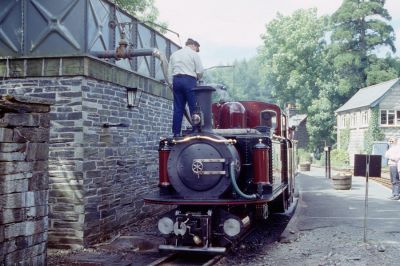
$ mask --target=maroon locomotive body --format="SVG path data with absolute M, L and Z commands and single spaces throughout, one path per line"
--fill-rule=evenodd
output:
M 192 116 L 193 129 L 179 138 L 162 138 L 159 145 L 159 192 L 145 198 L 146 203 L 172 205 L 176 204 L 177 208 L 165 214 L 158 222 L 158 229 L 166 238 L 166 244 L 160 246 L 160 250 L 183 251 L 196 251 L 218 253 L 224 252 L 227 246 L 244 235 L 255 221 L 265 219 L 271 211 L 284 212 L 293 201 L 295 171 L 296 167 L 294 158 L 296 151 L 295 145 L 289 136 L 286 116 L 277 105 L 254 101 L 229 102 L 211 103 L 211 94 L 215 89 L 210 86 L 199 86 L 194 89 L 197 101 L 197 110 Z

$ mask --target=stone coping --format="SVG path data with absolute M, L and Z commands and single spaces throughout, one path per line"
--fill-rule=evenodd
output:
M 0 95 L 0 100 L 7 100 L 11 102 L 28 103 L 36 104 L 49 105 L 53 105 L 55 104 L 55 100 L 51 99 L 37 97 L 24 95 Z
M 162 82 L 149 77 L 144 76 L 132 71 L 124 69 L 109 62 L 104 61 L 89 55 L 83 56 L 44 57 L 28 57 L 10 58 L 0 57 L 0 79 L 24 78 L 35 77 L 65 77 L 84 76 L 103 81 L 109 82 L 129 88 L 139 88 L 148 93 L 173 100 L 172 92 Z
M 42 98 L 23 95 L 0 95 L 0 109 L 2 112 L 21 113 L 46 113 L 50 111 L 50 105 L 55 105 L 55 100 Z M 0 126 L 2 126 L 3 122 L 0 118 Z

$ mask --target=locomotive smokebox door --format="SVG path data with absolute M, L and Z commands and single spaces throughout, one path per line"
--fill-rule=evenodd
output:
M 180 196 L 186 199 L 207 199 L 212 198 L 216 199 L 228 189 L 231 184 L 228 165 L 232 162 L 236 162 L 240 166 L 239 155 L 233 145 L 222 142 L 216 142 L 224 139 L 215 135 L 208 135 L 208 139 L 192 140 L 174 145 L 169 156 L 168 167 L 168 174 L 171 183 Z M 240 169 L 236 169 L 238 177 Z

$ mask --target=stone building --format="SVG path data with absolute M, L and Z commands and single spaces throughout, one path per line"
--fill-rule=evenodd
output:
M 395 79 L 361 89 L 342 106 L 335 111 L 337 118 L 337 140 L 338 148 L 347 149 L 351 165 L 353 165 L 354 154 L 363 153 L 364 149 L 365 134 L 371 121 L 373 110 L 378 113 L 378 124 L 387 141 L 388 137 L 399 136 L 400 132 L 400 78 Z M 341 143 L 343 134 L 347 134 L 344 141 L 348 142 L 348 147 L 344 147 L 344 143 Z
M 289 128 L 293 128 L 294 129 L 293 134 L 293 139 L 297 141 L 298 143 L 298 148 L 307 149 L 309 140 L 309 137 L 307 129 L 307 115 L 298 113 L 298 110 L 294 104 L 287 104 L 286 108 L 285 110 L 288 116 L 288 124 Z
M 0 22 L 2 30 L 0 37 L 0 95 L 28 95 L 55 100 L 50 112 L 49 173 L 49 198 L 48 247 L 75 248 L 85 247 L 116 236 L 121 229 L 163 211 L 153 206 L 145 206 L 142 196 L 157 189 L 158 179 L 158 141 L 160 137 L 170 134 L 172 115 L 172 94 L 163 82 L 164 76 L 158 59 L 150 55 L 118 60 L 114 58 L 103 60 L 90 55 L 94 52 L 115 51 L 124 30 L 130 50 L 156 48 L 167 57 L 179 47 L 156 31 L 142 24 L 107 0 L 72 0 L 60 1 L 25 0 L 21 1 L 5 0 L 0 2 L 4 17 Z M 130 92 L 135 93 L 140 106 L 128 105 L 128 96 Z M 19 33 L 15 28 L 23 29 Z

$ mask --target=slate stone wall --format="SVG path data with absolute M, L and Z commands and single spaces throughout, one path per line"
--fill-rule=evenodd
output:
M 49 156 L 49 247 L 58 248 L 75 248 L 87 247 L 99 242 L 110 239 L 119 234 L 120 230 L 139 222 L 146 218 L 154 216 L 165 210 L 157 206 L 150 205 L 146 206 L 143 201 L 144 195 L 157 189 L 158 179 L 158 143 L 160 136 L 170 135 L 172 118 L 172 104 L 171 95 L 162 83 L 120 70 L 109 64 L 83 60 L 83 66 L 76 63 L 76 58 L 68 69 L 66 58 L 61 65 L 71 73 L 79 74 L 82 69 L 85 75 L 37 77 L 24 77 L 24 73 L 28 73 L 29 62 L 19 65 L 17 61 L 7 72 L 15 76 L 0 81 L 0 93 L 31 95 L 55 100 L 55 104 L 51 107 L 50 118 L 51 122 Z M 127 88 L 128 84 L 143 90 L 139 107 L 127 108 Z M 92 75 L 86 71 L 92 66 L 101 72 Z M 46 74 L 46 63 L 44 59 L 42 68 Z M 73 72 L 75 64 L 79 66 L 77 72 Z M 98 79 L 104 75 L 105 80 Z M 102 64 L 101 67 L 93 64 Z
M 157 213 L 156 209 L 144 205 L 143 200 L 144 195 L 155 190 L 158 183 L 158 143 L 160 136 L 166 136 L 170 131 L 172 108 L 170 100 L 147 93 L 142 94 L 139 108 L 128 108 L 126 101 L 126 91 L 123 87 L 93 80 L 85 80 L 82 87 L 83 135 L 83 163 L 82 167 L 85 207 L 85 218 L 84 227 L 85 245 L 112 237 L 117 234 L 118 230 Z
M 48 233 L 48 155 L 50 118 L 49 114 L 51 101 L 28 97 L 15 97 L 0 94 L 0 265 L 46 265 L 46 248 Z

